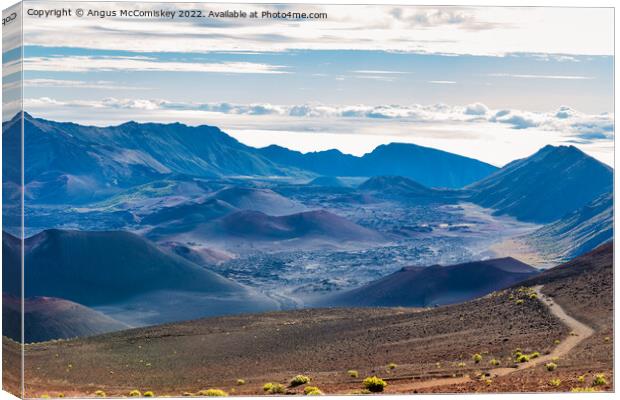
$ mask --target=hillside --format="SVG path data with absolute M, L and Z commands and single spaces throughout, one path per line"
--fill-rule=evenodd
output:
M 154 390 L 156 394 L 176 396 L 212 387 L 240 395 L 260 395 L 264 382 L 278 382 L 287 385 L 292 376 L 301 373 L 311 376 L 312 383 L 328 394 L 359 393 L 365 376 L 377 375 L 389 382 L 385 393 L 439 392 L 443 393 L 568 391 L 574 387 L 590 387 L 595 373 L 603 373 L 609 382 L 594 389 L 612 391 L 613 342 L 604 338 L 612 336 L 612 246 L 605 245 L 590 253 L 517 285 L 543 285 L 542 290 L 554 299 L 534 298 L 514 287 L 463 303 L 429 309 L 393 308 L 348 308 L 314 309 L 212 318 L 131 330 L 71 341 L 33 345 L 26 348 L 26 373 L 32 377 L 25 390 L 31 395 L 62 393 L 75 396 L 88 396 L 101 389 L 111 396 L 126 396 L 130 389 Z M 548 307 L 555 300 L 568 313 L 594 327 L 594 333 L 587 338 L 571 335 L 570 330 Z M 514 363 L 513 351 L 518 348 L 527 355 L 537 350 L 541 362 Z M 17 352 L 16 346 L 4 340 L 5 358 Z M 557 355 L 557 370 L 547 371 L 544 364 Z M 286 387 L 285 393 L 303 394 L 303 385 L 296 388 Z M 479 364 L 471 360 L 477 352 L 483 357 Z M 499 370 L 488 363 L 493 359 L 500 361 Z M 347 374 L 351 368 L 359 372 L 357 379 Z M 560 386 L 548 385 L 549 380 L 560 379 Z M 476 373 L 494 371 L 492 375 L 481 377 Z M 69 361 L 75 366 L 71 372 L 65 369 Z M 245 379 L 245 385 L 236 385 L 237 379 Z M 576 379 L 584 375 L 584 384 Z
M 40 342 L 55 339 L 64 339 L 89 336 L 127 329 L 129 326 L 104 315 L 104 314 L 70 301 L 62 299 L 46 297 L 38 297 L 34 298 L 26 298 L 24 304 L 24 339 L 26 343 Z M 3 326 L 16 327 L 20 325 L 21 303 L 19 299 L 3 295 Z M 21 335 L 18 329 L 4 331 L 5 335 L 17 341 L 21 341 Z
M 142 325 L 237 312 L 262 311 L 268 309 L 277 309 L 277 304 L 249 289 L 173 254 L 164 253 L 146 240 L 131 233 L 118 231 L 106 232 L 87 232 L 60 230 L 47 230 L 25 240 L 25 263 L 26 297 L 54 297 L 68 300 L 93 308 L 113 318 L 132 325 Z M 6 234 L 2 251 L 10 258 L 16 258 L 19 247 L 15 245 L 15 239 Z M 19 267 L 5 272 L 10 279 L 19 272 Z M 19 295 L 14 287 L 6 294 Z M 179 308 L 178 302 L 184 302 L 184 307 Z
M 584 206 L 602 194 L 611 192 L 613 183 L 613 170 L 608 166 L 587 155 L 573 146 L 549 146 L 543 148 L 530 157 L 514 161 L 487 177 L 471 185 L 467 189 L 471 190 L 471 201 L 485 207 L 494 209 L 497 215 L 509 215 L 523 221 L 542 223 L 552 222 Z
M 282 216 L 272 216 L 256 211 L 242 211 L 228 215 L 217 221 L 213 229 L 217 234 L 248 240 L 278 240 L 322 238 L 337 241 L 373 241 L 380 240 L 381 236 L 376 232 L 360 226 L 341 217 L 324 210 L 317 210 Z
M 379 146 L 371 152 L 360 157 L 344 154 L 336 150 L 318 152 L 302 153 L 273 145 L 259 150 L 261 154 L 278 164 L 311 171 L 324 176 L 371 176 L 393 175 L 404 176 L 429 187 L 438 187 L 459 188 L 477 181 L 496 171 L 496 167 L 473 159 L 442 151 L 412 144 L 398 143 L 392 143 Z
M 546 225 L 525 237 L 526 241 L 542 252 L 563 260 L 569 260 L 591 250 L 604 243 L 613 239 L 613 195 L 610 191 L 598 197 L 583 207 L 568 214 L 556 222 Z
M 412 267 L 406 267 L 388 276 L 372 282 L 362 287 L 319 300 L 319 305 L 330 306 L 371 307 L 379 306 L 384 307 L 396 306 L 422 307 L 455 303 L 473 299 L 524 280 L 538 273 L 537 269 L 512 258 L 492 259 L 448 266 Z
M 25 151 L 29 156 L 25 171 L 26 197 L 31 201 L 48 203 L 77 202 L 91 201 L 104 196 L 117 193 L 122 189 L 141 184 L 175 174 L 203 177 L 242 176 L 262 175 L 267 176 L 280 176 L 294 173 L 289 169 L 280 167 L 259 154 L 255 149 L 244 145 L 215 127 L 207 126 L 190 127 L 179 123 L 167 124 L 129 122 L 116 126 L 102 128 L 68 123 L 55 122 L 36 118 L 26 114 L 23 128 L 29 133 L 25 137 Z

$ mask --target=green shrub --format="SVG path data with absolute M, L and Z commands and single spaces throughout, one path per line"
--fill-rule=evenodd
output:
M 290 383 L 291 386 L 293 387 L 309 383 L 310 382 L 310 378 L 308 376 L 302 375 L 295 375 L 297 376 L 293 377 Z
M 486 385 L 489 386 L 492 384 L 492 380 L 490 379 L 485 379 L 483 380 Z
M 580 383 L 584 383 L 585 381 L 585 377 L 586 376 L 582 375 L 578 377 L 577 380 Z
M 500 365 L 500 361 L 494 358 L 489 361 L 489 365 L 490 364 L 494 366 L 496 366 Z
M 602 374 L 596 374 L 592 383 L 592 386 L 596 386 L 605 385 L 607 384 L 606 376 L 605 375 L 601 373 Z
M 271 394 L 280 394 L 285 392 L 285 389 L 283 385 L 278 383 L 272 383 L 270 382 L 263 385 L 263 390 Z
M 595 388 L 591 387 L 575 387 L 570 389 L 570 391 L 575 393 L 580 392 L 597 392 L 599 391 Z
M 49 399 L 50 398 L 49 394 L 43 394 L 42 393 L 41 398 L 44 398 Z
M 520 299 L 518 300 L 516 300 L 515 304 L 520 305 L 524 304 L 524 300 Z
M 145 392 L 144 392 L 143 396 L 146 397 L 155 397 L 155 395 L 153 391 L 147 391 Z
M 473 355 L 472 358 L 475 363 L 479 363 L 482 359 L 482 356 L 479 354 L 477 353 Z
M 304 394 L 307 395 L 321 395 L 323 394 L 319 388 L 315 386 L 306 386 L 304 389 Z
M 246 383 L 244 379 L 237 379 L 236 383 L 238 384 L 236 385 L 245 385 L 245 383 Z
M 59 398 L 63 398 L 66 396 L 62 393 L 58 393 L 57 397 Z
M 350 377 L 354 378 L 358 378 L 359 374 L 357 370 L 348 370 L 347 373 Z
M 557 378 L 553 379 L 552 378 L 549 382 L 549 385 L 552 386 L 556 387 L 560 386 L 561 382 L 561 380 Z
M 562 342 L 558 339 L 556 339 L 555 341 L 554 339 L 554 344 L 557 345 L 558 345 Z
M 466 366 L 467 365 L 463 362 L 459 362 L 457 365 L 457 367 L 461 367 L 461 368 Z
M 529 299 L 537 299 L 538 297 L 536 293 L 532 293 L 529 295 Z
M 388 365 L 388 369 L 393 370 L 397 367 L 397 364 L 393 363 L 389 363 Z
M 133 390 L 129 392 L 129 397 L 141 397 L 142 394 L 141 393 L 139 390 Z
M 516 360 L 517 362 L 522 363 L 529 362 L 530 358 L 528 355 L 522 354 L 516 358 Z
M 228 393 L 220 389 L 216 389 L 210 388 L 212 389 L 203 390 L 199 391 L 198 394 L 199 396 L 214 397 L 227 397 Z
M 368 377 L 364 379 L 363 383 L 363 387 L 373 393 L 382 392 L 387 385 L 387 383 L 382 379 L 376 376 L 371 376 L 373 377 Z
M 538 358 L 540 355 L 541 354 L 537 351 L 534 352 L 529 355 L 530 359 Z
M 545 364 L 546 369 L 549 371 L 553 371 L 557 368 L 557 364 L 553 362 L 552 362 Z
M 100 397 L 106 397 L 106 393 L 105 392 L 101 390 L 97 390 L 96 392 L 95 390 L 95 396 Z

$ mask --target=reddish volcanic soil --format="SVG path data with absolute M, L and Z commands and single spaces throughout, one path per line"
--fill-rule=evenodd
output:
M 461 304 L 428 309 L 384 308 L 362 309 L 318 309 L 213 318 L 125 331 L 88 338 L 26 345 L 26 395 L 94 396 L 94 391 L 103 390 L 110 396 L 127 396 L 131 389 L 152 390 L 157 395 L 176 396 L 210 388 L 221 388 L 232 394 L 258 395 L 266 381 L 287 384 L 294 375 L 305 374 L 325 393 L 360 393 L 364 377 L 377 374 L 388 382 L 386 393 L 498 391 L 502 392 L 567 391 L 576 387 L 591 387 L 595 374 L 604 373 L 607 384 L 596 386 L 597 390 L 612 391 L 612 248 L 608 246 L 571 263 L 540 275 L 527 282 L 528 289 L 512 288 Z M 540 356 L 524 363 L 515 363 L 512 353 L 518 347 L 525 354 L 539 352 Z M 17 345 L 4 340 L 5 357 L 15 355 Z M 544 366 L 556 357 L 557 370 L 549 372 Z M 347 370 L 359 370 L 359 378 L 348 377 Z M 304 393 L 301 387 L 285 389 L 291 393 Z M 471 359 L 477 352 L 483 357 L 478 364 Z M 501 361 L 498 367 L 490 365 L 491 358 Z M 245 379 L 245 385 L 236 385 L 237 379 Z M 558 387 L 548 383 L 559 378 Z M 397 364 L 393 369 L 387 367 L 389 363 Z M 582 374 L 585 382 L 577 381 Z

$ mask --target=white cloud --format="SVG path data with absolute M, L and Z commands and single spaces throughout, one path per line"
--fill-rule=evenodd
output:
M 81 89 L 97 89 L 118 90 L 122 89 L 143 90 L 149 89 L 150 88 L 128 85 L 120 85 L 116 82 L 108 81 L 92 81 L 70 80 L 64 80 L 40 78 L 38 79 L 27 79 L 23 81 L 24 87 L 53 87 Z
M 24 69 L 31 71 L 65 71 L 77 72 L 100 71 L 163 71 L 186 72 L 225 73 L 250 74 L 285 74 L 284 66 L 246 62 L 197 63 L 191 62 L 158 61 L 154 58 L 142 57 L 108 56 L 103 57 L 85 56 L 58 56 L 56 57 L 28 57 L 24 59 Z
M 225 51 L 246 52 L 283 51 L 295 49 L 322 50 L 378 50 L 444 54 L 504 55 L 518 53 L 559 54 L 568 57 L 575 55 L 613 55 L 613 8 L 509 7 L 441 7 L 361 5 L 288 5 L 286 10 L 327 13 L 328 19 L 306 20 L 241 19 L 231 20 L 203 18 L 197 21 L 179 19 L 162 21 L 143 19 L 113 18 L 74 18 L 69 21 L 65 19 L 25 17 L 29 29 L 25 31 L 25 42 L 29 45 L 70 47 L 146 52 L 197 52 Z M 192 4 L 192 9 L 220 11 L 231 9 L 232 4 Z M 264 4 L 244 4 L 235 8 L 274 11 L 283 6 Z M 97 3 L 99 11 L 123 9 L 122 3 Z M 187 6 L 170 3 L 165 8 L 176 11 Z M 45 2 L 31 2 L 30 7 L 46 7 Z M 144 3 L 141 9 L 158 8 L 157 4 Z M 72 30 L 65 29 L 70 21 Z
M 488 108 L 485 104 L 481 103 L 474 103 L 469 105 L 465 107 L 464 113 L 468 115 L 479 115 L 477 116 L 485 115 L 487 114 L 489 110 Z
M 358 74 L 366 74 L 377 75 L 388 74 L 386 75 L 395 74 L 407 74 L 408 72 L 399 71 L 383 70 L 356 70 L 351 72 Z
M 456 84 L 456 81 L 442 80 L 430 80 L 432 81 L 428 81 L 428 83 L 437 84 Z
M 330 105 L 317 103 L 296 105 L 280 105 L 264 103 L 239 104 L 222 102 L 216 103 L 178 102 L 161 99 L 120 99 L 111 97 L 98 100 L 59 100 L 46 97 L 25 100 L 25 110 L 29 111 L 83 108 L 115 110 L 129 110 L 136 112 L 176 113 L 181 111 L 198 112 L 221 116 L 267 118 L 271 121 L 278 118 L 290 121 L 301 118 L 305 121 L 315 120 L 318 125 L 325 124 L 329 125 L 332 121 L 363 120 L 375 121 L 384 120 L 401 121 L 405 123 L 469 123 L 473 124 L 484 122 L 502 126 L 507 126 L 515 130 L 525 130 L 533 128 L 543 131 L 560 133 L 568 138 L 584 141 L 609 140 L 614 136 L 613 124 L 614 120 L 613 114 L 585 114 L 565 106 L 551 112 L 535 112 L 512 109 L 493 110 L 481 103 L 475 103 L 465 106 L 450 106 L 443 104 L 422 105 L 418 104 L 408 105 Z
M 519 74 L 497 73 L 494 73 L 487 75 L 493 77 L 507 77 L 511 78 L 532 79 L 548 79 L 571 80 L 590 80 L 595 78 L 590 76 L 566 75 L 546 75 L 524 74 Z

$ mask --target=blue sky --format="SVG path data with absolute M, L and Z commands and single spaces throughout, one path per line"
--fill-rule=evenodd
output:
M 355 6 L 312 6 L 315 11 L 326 11 L 330 17 L 324 21 L 244 21 L 230 20 L 168 21 L 119 18 L 113 19 L 88 18 L 74 19 L 71 32 L 66 31 L 66 20 L 25 18 L 24 102 L 26 110 L 40 117 L 99 125 L 115 124 L 130 120 L 216 125 L 248 144 L 259 146 L 275 143 L 305 151 L 337 147 L 347 153 L 362 154 L 379 144 L 391 141 L 413 142 L 467 155 L 498 165 L 529 154 L 545 144 L 574 144 L 611 165 L 613 148 L 613 12 L 609 9 L 557 9 Z M 5 83 L 16 77 L 10 75 L 11 53 L 3 53 Z M 121 7 L 113 3 L 92 4 L 93 9 Z M 235 7 L 203 4 L 203 8 Z M 585 28 L 575 31 L 577 21 Z M 309 6 L 290 6 L 295 10 Z

